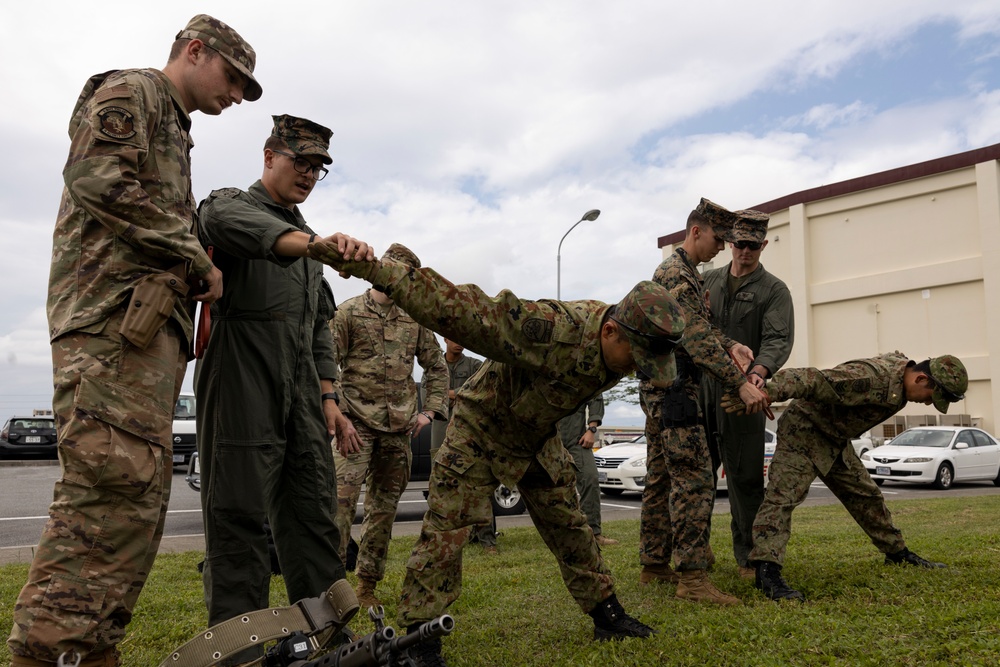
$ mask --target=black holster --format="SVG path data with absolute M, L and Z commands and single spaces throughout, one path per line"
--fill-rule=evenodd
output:
M 674 381 L 666 391 L 661 408 L 661 428 L 691 427 L 699 425 L 699 413 L 697 401 L 690 394 L 687 389 L 688 382 L 696 386 L 700 384 L 701 372 L 689 356 L 678 351 L 674 353 L 677 366 L 677 375 Z

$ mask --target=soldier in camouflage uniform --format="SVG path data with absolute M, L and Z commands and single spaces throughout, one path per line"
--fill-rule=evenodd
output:
M 392 299 L 377 289 L 370 290 L 344 302 L 331 323 L 337 359 L 342 375 L 336 387 L 343 398 L 344 411 L 358 430 L 360 444 L 337 440 L 335 457 L 338 493 L 336 521 L 341 533 L 340 556 L 345 557 L 362 484 L 366 487 L 364 518 L 356 571 L 359 581 L 356 594 L 363 607 L 381 605 L 375 595 L 376 584 L 384 578 L 386 558 L 399 500 L 409 481 L 412 457 L 409 439 L 432 422 L 435 414 L 445 416 L 448 379 L 448 367 L 433 332 L 421 326 L 393 303 Z M 419 259 L 403 246 L 392 244 L 383 257 L 419 269 Z M 415 357 L 423 369 L 424 410 L 417 413 L 417 393 L 413 372 Z
M 212 331 L 196 376 L 202 505 L 207 542 L 203 578 L 210 626 L 269 605 L 270 561 L 264 522 L 269 521 L 290 602 L 318 596 L 346 574 L 338 552 L 340 537 L 333 519 L 336 509 L 335 475 L 330 440 L 331 433 L 344 440 L 358 438 L 352 425 L 339 411 L 333 385 L 338 373 L 328 323 L 335 309 L 332 290 L 323 277 L 323 265 L 305 257 L 307 244 L 315 235 L 299 210 L 332 159 L 328 151 L 331 130 L 306 119 L 285 115 L 273 117 L 273 129 L 264 143 L 262 177 L 246 191 L 235 188 L 216 189 L 200 206 L 200 238 L 205 247 L 214 247 L 214 262 L 224 273 L 225 295 L 212 306 Z M 366 245 L 340 233 L 330 237 L 365 258 L 372 253 Z M 243 652 L 229 661 L 237 664 L 260 655 L 259 647 Z
M 794 335 L 793 307 L 789 290 L 782 281 L 765 270 L 760 261 L 761 253 L 767 244 L 768 215 L 757 210 L 735 211 L 738 219 L 734 225 L 732 247 L 733 261 L 720 268 L 705 272 L 704 283 L 710 301 L 713 323 L 726 335 L 750 347 L 754 354 L 753 365 L 747 373 L 766 380 L 783 366 L 791 352 Z M 715 471 L 723 462 L 731 511 L 733 551 L 741 578 L 753 578 L 756 570 L 749 566 L 748 555 L 752 547 L 752 529 L 754 518 L 764 497 L 764 441 L 766 420 L 763 411 L 750 415 L 727 414 L 718 407 L 723 391 L 721 383 L 709 376 L 703 379 L 701 405 L 707 421 L 706 426 Z
M 698 400 L 701 373 L 705 370 L 729 389 L 742 395 L 754 412 L 764 406 L 764 394 L 744 379 L 726 352 L 731 349 L 745 365 L 752 357 L 751 349 L 726 336 L 713 326 L 697 265 L 713 258 L 722 248 L 736 221 L 735 214 L 704 198 L 689 216 L 685 242 L 655 270 L 653 281 L 665 286 L 684 311 L 686 323 L 683 342 L 677 352 L 678 377 L 669 389 L 654 387 L 647 381 L 640 382 L 640 401 L 646 417 L 647 472 L 641 512 L 640 557 L 640 583 L 677 582 L 676 598 L 726 605 L 739 604 L 739 600 L 718 590 L 706 576 L 710 564 L 709 529 L 714 497 L 714 472 Z M 676 567 L 671 569 L 671 555 Z
M 418 321 L 490 360 L 459 392 L 446 438 L 433 463 L 428 504 L 420 538 L 409 559 L 399 610 L 400 624 L 410 630 L 442 613 L 461 593 L 461 556 L 472 526 L 486 522 L 490 509 L 489 496 L 499 481 L 520 490 L 534 523 L 559 564 L 565 584 L 578 604 L 595 622 L 595 640 L 650 636 L 652 629 L 626 614 L 615 595 L 613 579 L 577 500 L 571 460 L 555 436 L 555 423 L 638 368 L 656 384 L 667 385 L 675 374 L 672 351 L 684 326 L 678 306 L 662 287 L 647 280 L 636 287 L 614 307 L 598 301 L 523 301 L 506 289 L 492 299 L 474 285 L 454 285 L 429 268 L 414 269 L 395 262 L 345 263 L 327 243 L 314 243 L 312 256 L 377 285 Z M 419 646 L 418 666 L 444 665 L 438 639 Z
M 804 599 L 802 594 L 788 585 L 781 574 L 787 543 L 790 537 L 792 511 L 806 498 L 811 483 L 817 476 L 834 493 L 880 551 L 886 554 L 885 564 L 907 564 L 931 569 L 945 566 L 922 559 L 907 548 L 899 530 L 892 523 L 891 514 L 880 491 L 855 453 L 851 440 L 895 415 L 909 402 L 932 404 L 943 414 L 951 403 L 963 400 L 969 382 L 963 362 L 950 354 L 916 363 L 897 351 L 872 358 L 850 361 L 825 371 L 814 368 L 783 369 L 767 384 L 767 393 L 772 402 L 793 399 L 778 422 L 777 447 L 769 471 L 769 485 L 753 526 L 753 549 L 749 556 L 756 569 L 756 585 L 770 599 Z M 742 411 L 739 399 L 725 397 L 722 404 L 727 411 Z
M 261 88 L 252 76 L 256 53 L 231 27 L 207 15 L 198 15 L 178 34 L 165 68 L 112 71 L 90 77 L 77 102 L 69 127 L 72 144 L 63 173 L 65 187 L 55 228 L 47 307 L 54 367 L 53 409 L 57 420 L 62 476 L 55 486 L 53 503 L 25 585 L 16 602 L 9 645 L 16 667 L 52 665 L 63 655 L 85 667 L 118 665 L 118 647 L 154 560 L 162 533 L 172 474 L 171 415 L 183 379 L 192 337 L 191 298 L 209 303 L 221 296 L 222 278 L 193 234 L 194 204 L 190 183 L 191 111 L 217 115 L 233 103 L 260 98 Z
M 604 402 L 603 395 L 598 395 L 571 415 L 560 420 L 556 426 L 561 443 L 572 456 L 576 473 L 576 488 L 580 498 L 580 506 L 585 515 L 599 545 L 605 546 L 618 544 L 618 540 L 606 537 L 602 534 L 601 517 L 600 492 L 597 469 L 593 453 L 597 429 L 602 423 L 604 412 Z

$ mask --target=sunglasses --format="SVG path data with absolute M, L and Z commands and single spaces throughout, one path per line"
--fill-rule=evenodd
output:
M 636 329 L 624 323 L 615 316 L 609 318 L 628 331 L 642 338 L 646 343 L 647 349 L 653 354 L 659 356 L 671 353 L 674 349 L 681 341 L 681 336 L 674 338 L 664 335 L 656 335 L 643 332 Z
M 733 246 L 738 249 L 743 250 L 749 249 L 753 251 L 756 251 L 761 249 L 764 244 L 760 242 L 756 242 L 741 240 L 733 243 Z

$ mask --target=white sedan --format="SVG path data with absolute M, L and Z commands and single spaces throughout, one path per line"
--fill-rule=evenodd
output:
M 609 445 L 596 450 L 594 454 L 598 472 L 598 481 L 602 492 L 607 495 L 619 495 L 626 491 L 642 493 L 645 487 L 646 465 L 646 436 L 640 436 L 630 441 Z M 775 451 L 776 436 L 773 430 L 765 429 L 765 449 L 764 470 L 766 486 L 769 465 Z M 717 474 L 718 482 L 717 489 L 723 491 L 728 490 L 724 468 L 720 465 Z
M 978 428 L 950 426 L 926 426 L 909 429 L 896 437 L 888 444 L 872 450 L 861 456 L 861 460 L 877 484 L 881 485 L 886 480 L 901 482 L 932 484 L 939 489 L 949 489 L 954 481 L 992 480 L 995 485 L 1000 486 L 1000 444 L 995 438 Z

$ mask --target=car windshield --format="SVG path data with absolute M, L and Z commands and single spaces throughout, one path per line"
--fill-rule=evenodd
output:
M 942 448 L 947 447 L 953 438 L 954 431 L 942 431 L 923 429 L 912 429 L 904 432 L 892 440 L 891 444 L 895 446 L 933 447 Z
M 47 419 L 18 419 L 13 423 L 12 428 L 27 429 L 49 429 L 54 428 L 54 424 L 53 420 Z
M 180 396 L 176 404 L 174 416 L 175 419 L 193 419 L 196 417 L 195 404 L 195 398 L 192 396 Z

